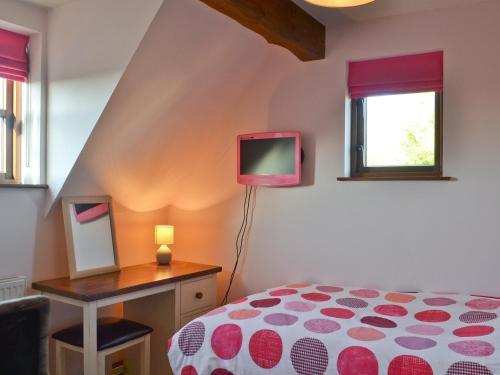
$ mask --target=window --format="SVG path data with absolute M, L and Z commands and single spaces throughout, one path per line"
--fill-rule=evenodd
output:
M 16 182 L 20 180 L 21 148 L 21 125 L 22 103 L 22 89 L 23 83 L 0 78 L 0 182 Z
M 349 63 L 348 88 L 351 102 L 350 178 L 383 179 L 434 179 L 442 177 L 443 53 L 443 51 L 354 62 Z
M 437 92 L 416 93 L 375 96 L 351 100 L 351 176 L 358 177 L 438 177 L 442 175 L 442 163 L 441 159 L 442 151 L 441 141 L 442 137 L 442 94 Z
M 42 107 L 43 91 L 41 55 L 41 46 L 42 36 L 38 34 L 26 35 L 13 32 L 9 30 L 0 29 L 0 184 L 40 184 L 42 180 L 41 165 L 42 157 L 41 132 L 43 128 Z

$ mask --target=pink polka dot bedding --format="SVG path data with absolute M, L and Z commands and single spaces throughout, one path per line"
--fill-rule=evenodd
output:
M 500 374 L 500 320 L 498 316 L 500 299 L 444 293 L 403 293 L 325 285 L 291 284 L 244 298 L 214 310 L 188 324 L 169 340 L 168 356 L 174 375 L 286 374 L 313 375 L 329 374 L 352 375 L 487 375 Z

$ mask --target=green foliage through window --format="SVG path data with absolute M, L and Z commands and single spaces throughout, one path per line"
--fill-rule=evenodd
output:
M 434 166 L 435 152 L 435 92 L 426 93 L 391 95 L 367 98 L 366 122 L 366 136 L 367 166 L 373 167 L 390 166 Z

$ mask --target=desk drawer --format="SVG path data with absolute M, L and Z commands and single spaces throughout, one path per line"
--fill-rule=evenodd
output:
M 192 312 L 199 310 L 205 310 L 212 307 L 215 307 L 216 299 L 216 280 L 214 276 L 204 278 L 181 283 L 181 314 Z

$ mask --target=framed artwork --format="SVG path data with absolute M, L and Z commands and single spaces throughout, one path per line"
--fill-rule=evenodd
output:
M 95 275 L 117 271 L 120 269 L 115 237 L 111 198 L 107 196 L 98 196 L 96 197 L 66 197 L 62 199 L 64 221 L 70 277 L 72 279 L 80 278 Z

